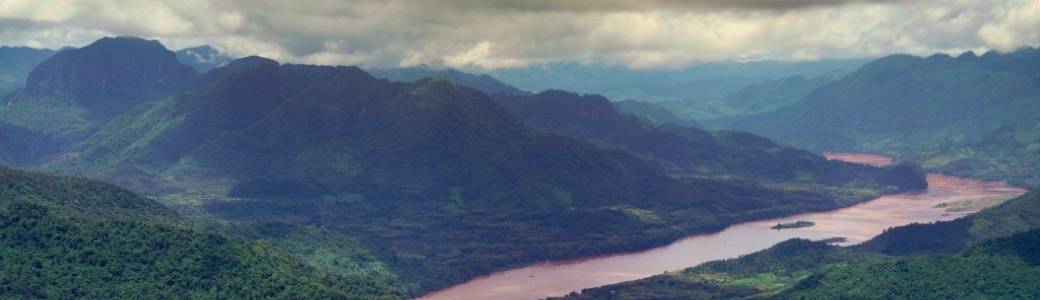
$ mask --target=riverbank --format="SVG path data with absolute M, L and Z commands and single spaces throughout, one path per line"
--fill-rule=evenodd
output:
M 984 208 L 980 206 L 968 211 L 951 212 L 935 206 L 940 204 L 980 198 L 1018 196 L 1026 191 L 997 182 L 985 182 L 935 174 L 929 174 L 929 190 L 886 196 L 841 209 L 738 224 L 716 233 L 693 235 L 665 246 L 639 252 L 601 256 L 569 261 L 544 263 L 492 274 L 446 289 L 426 295 L 423 299 L 533 299 L 560 295 L 587 288 L 636 279 L 696 265 L 706 261 L 730 258 L 765 249 L 781 241 L 797 237 L 817 240 L 841 236 L 847 239 L 838 245 L 847 245 L 862 242 L 890 227 L 916 222 L 920 223 L 954 219 Z M 794 222 L 800 220 L 813 221 L 817 226 L 779 231 L 769 229 L 776 224 Z

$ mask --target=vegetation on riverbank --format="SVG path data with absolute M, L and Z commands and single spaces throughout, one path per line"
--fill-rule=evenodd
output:
M 830 246 L 825 243 L 796 239 L 778 244 L 771 248 L 735 259 L 711 262 L 695 267 L 639 280 L 589 289 L 564 297 L 568 299 L 723 299 L 739 297 L 790 299 L 856 298 L 861 299 L 944 299 L 989 298 L 1027 299 L 1040 297 L 1040 257 L 1040 193 L 1033 192 L 1014 199 L 1004 204 L 958 220 L 928 224 L 915 224 L 894 228 L 863 244 L 851 247 Z

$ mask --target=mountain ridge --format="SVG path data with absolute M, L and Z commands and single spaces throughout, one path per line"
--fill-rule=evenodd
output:
M 1034 134 L 1040 109 L 1036 99 L 1040 99 L 1040 72 L 1040 51 L 1032 47 L 1008 53 L 988 52 L 981 56 L 967 54 L 956 57 L 937 55 L 926 57 L 896 55 L 877 60 L 839 80 L 822 86 L 811 93 L 795 106 L 759 115 L 734 118 L 720 124 L 729 128 L 751 131 L 814 150 L 872 152 L 890 154 L 900 158 L 918 161 L 927 169 L 957 175 L 988 179 L 1009 179 L 1018 185 L 1035 186 L 1039 180 L 1029 170 L 1040 163 L 1035 159 L 1039 137 Z

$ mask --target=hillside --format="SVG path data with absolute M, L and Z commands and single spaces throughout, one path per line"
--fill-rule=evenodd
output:
M 59 147 L 58 143 L 52 139 L 46 136 L 18 126 L 0 123 L 0 164 L 25 166 L 30 164 L 35 161 L 44 153 L 50 153 Z
M 565 297 L 569 299 L 724 299 L 738 297 L 752 297 L 758 299 L 818 299 L 850 297 L 860 299 L 936 299 L 993 298 L 1030 299 L 1040 295 L 1038 248 L 1040 244 L 1040 223 L 1035 221 L 1040 211 L 1040 194 L 1033 192 L 976 214 L 952 221 L 924 224 L 915 224 L 894 228 L 863 244 L 847 248 L 832 246 L 819 242 L 796 239 L 777 244 L 771 248 L 735 259 L 711 262 L 692 268 L 634 281 L 590 289 Z
M 189 297 L 195 299 L 234 298 L 402 298 L 400 291 L 391 286 L 368 285 L 317 272 L 294 257 L 261 243 L 235 238 L 195 228 L 158 203 L 113 186 L 86 179 L 48 176 L 0 168 L 0 194 L 5 199 L 0 208 L 0 255 L 0 298 L 116 298 Z
M 1008 53 L 989 52 L 979 57 L 970 52 L 959 56 L 934 55 L 926 58 L 901 55 L 896 55 L 877 60 L 839 80 L 819 87 L 794 106 L 774 112 L 728 120 L 729 127 L 758 133 L 813 150 L 874 152 L 894 155 L 902 159 L 920 161 L 926 169 L 958 175 L 1001 180 L 1007 179 L 1019 185 L 1036 186 L 1040 179 L 1033 171 L 1039 166 L 1040 137 L 1036 136 L 1040 106 L 1040 50 L 1031 47 Z

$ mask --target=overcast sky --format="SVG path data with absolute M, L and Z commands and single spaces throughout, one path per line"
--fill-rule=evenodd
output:
M 869 57 L 895 53 L 928 54 L 936 52 L 957 53 L 969 50 L 1007 50 L 1040 44 L 1040 0 L 914 1 L 771 0 L 678 1 L 660 0 L 554 1 L 540 0 L 518 1 L 472 0 L 443 1 L 207 0 L 0 0 L 0 45 L 25 45 L 40 47 L 82 46 L 102 36 L 129 35 L 158 39 L 173 49 L 206 43 L 237 55 L 257 54 L 287 62 L 376 66 L 408 66 L 421 64 L 477 69 L 494 69 L 565 60 L 624 65 L 634 68 L 674 68 L 705 61 L 774 59 L 786 60 Z

